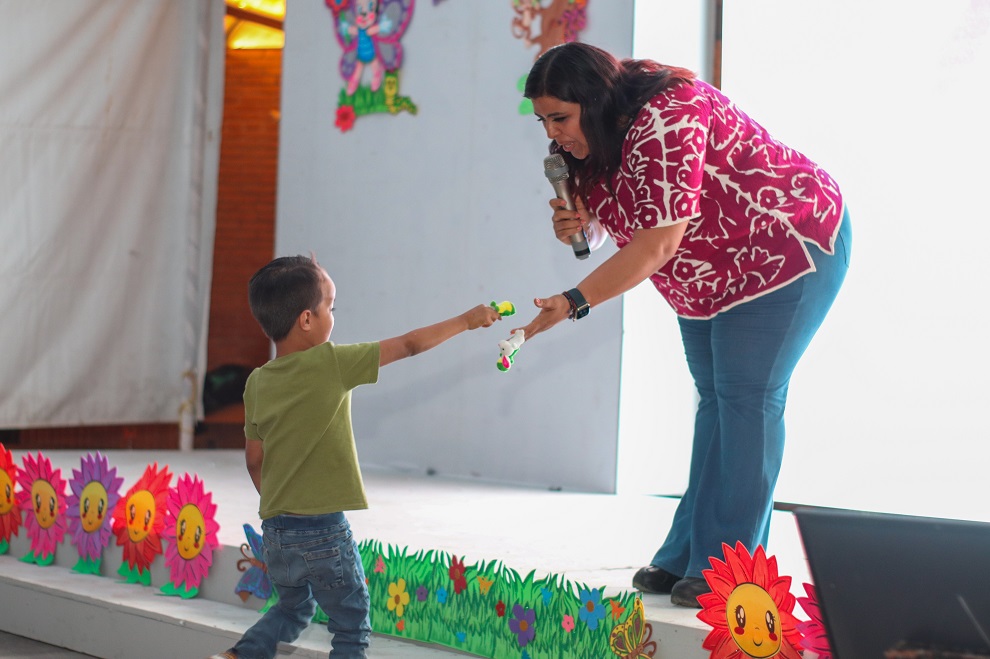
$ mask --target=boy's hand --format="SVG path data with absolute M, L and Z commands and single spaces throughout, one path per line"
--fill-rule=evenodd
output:
M 480 304 L 464 313 L 463 316 L 467 322 L 469 331 L 482 327 L 489 327 L 502 319 L 498 311 L 490 305 Z

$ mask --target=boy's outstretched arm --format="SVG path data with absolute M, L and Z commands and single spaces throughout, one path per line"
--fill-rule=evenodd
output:
M 411 331 L 401 336 L 380 341 L 380 366 L 421 353 L 433 348 L 464 331 L 490 326 L 502 318 L 498 311 L 490 305 L 479 305 L 459 315 L 438 323 Z

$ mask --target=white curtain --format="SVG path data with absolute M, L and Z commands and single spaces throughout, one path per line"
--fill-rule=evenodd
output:
M 0 155 L 0 314 L 0 427 L 13 428 L 147 422 L 178 422 L 184 414 L 187 428 L 199 416 L 198 395 L 204 367 L 215 214 L 223 77 L 223 2 L 194 0 L 0 0 Z

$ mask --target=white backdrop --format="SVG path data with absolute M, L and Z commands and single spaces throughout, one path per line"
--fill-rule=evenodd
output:
M 430 352 L 385 368 L 379 384 L 354 393 L 354 418 L 362 464 L 554 487 L 610 492 L 615 486 L 621 302 L 602 305 L 578 325 L 567 325 L 524 345 L 509 373 L 496 370 L 497 342 L 536 315 L 531 299 L 572 288 L 604 255 L 580 262 L 552 236 L 547 203 L 553 193 L 542 172 L 548 141 L 534 116 L 519 116 L 518 79 L 528 71 L 537 52 L 511 36 L 512 1 L 465 1 L 440 3 L 419 2 L 403 42 L 405 53 L 400 92 L 418 104 L 419 114 L 359 116 L 352 132 L 342 134 L 333 126 L 337 100 L 343 82 L 336 69 L 342 51 L 333 36 L 331 15 L 322 2 L 289 3 L 284 54 L 276 249 L 280 255 L 314 251 L 338 285 L 334 342 L 379 340 L 456 314 L 478 303 L 511 299 L 520 313 L 492 329 L 462 335 Z M 621 53 L 631 53 L 632 0 L 590 1 L 588 27 L 581 38 Z
M 105 423 L 178 422 L 183 399 L 192 396 L 192 380 L 202 380 L 211 268 L 223 78 L 223 0 L 111 0 L 37 1 L 1 0 L 0 11 L 0 151 L 3 155 L 0 189 L 0 301 L 5 316 L 0 331 L 0 427 L 68 426 Z
M 990 95 L 990 3 L 964 0 L 909 4 L 895 2 L 752 0 L 745 3 L 725 3 L 723 89 L 781 139 L 821 162 L 842 185 L 853 219 L 852 267 L 833 311 L 794 376 L 788 410 L 788 447 L 777 500 L 885 511 L 990 520 L 990 488 L 987 484 L 990 432 L 986 411 L 990 399 L 987 306 L 986 246 L 990 240 L 986 191 L 990 175 L 990 133 L 986 128 Z

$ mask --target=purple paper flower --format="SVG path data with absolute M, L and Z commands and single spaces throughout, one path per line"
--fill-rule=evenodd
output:
M 520 647 L 525 647 L 535 636 L 535 610 L 531 609 L 524 609 L 521 605 L 517 604 L 513 606 L 512 615 L 508 622 L 509 627 L 511 632 L 517 636 L 517 641 Z

